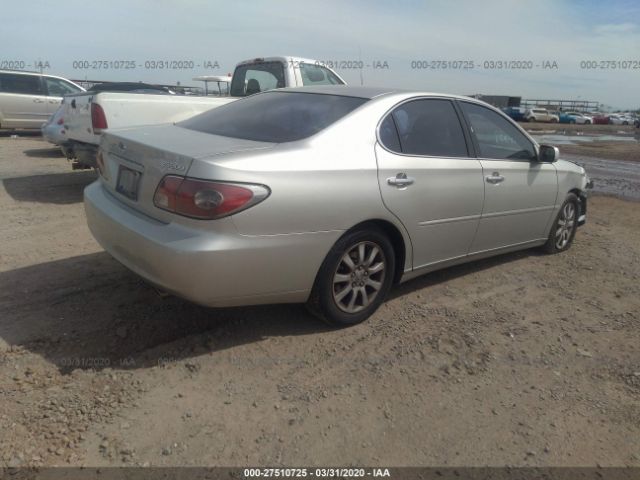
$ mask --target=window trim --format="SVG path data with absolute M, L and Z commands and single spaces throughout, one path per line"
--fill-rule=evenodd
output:
M 376 141 L 384 150 L 392 154 L 408 157 L 429 158 L 453 159 L 466 160 L 477 160 L 475 146 L 472 142 L 467 128 L 466 119 L 462 116 L 456 104 L 456 99 L 453 97 L 430 95 L 419 95 L 419 96 L 407 98 L 389 108 L 381 117 L 376 126 Z M 445 100 L 451 103 L 460 124 L 463 134 L 467 151 L 467 156 L 454 156 L 428 155 L 410 154 L 402 152 L 396 152 L 388 148 L 382 143 L 380 135 L 380 129 L 384 120 L 395 111 L 394 110 L 402 105 L 417 100 Z M 392 116 L 392 119 L 399 139 L 400 141 L 400 137 L 395 120 Z
M 535 163 L 540 162 L 537 159 L 539 155 L 539 146 L 520 125 L 519 125 L 510 117 L 503 112 L 488 105 L 464 99 L 456 99 L 467 128 L 473 144 L 476 156 L 475 158 L 479 160 L 500 161 Z M 514 126 L 532 145 L 535 157 L 529 160 L 519 159 L 484 157 L 480 154 L 481 150 L 475 134 L 472 130 L 470 122 L 461 104 L 465 103 L 481 107 L 494 112 L 501 116 Z

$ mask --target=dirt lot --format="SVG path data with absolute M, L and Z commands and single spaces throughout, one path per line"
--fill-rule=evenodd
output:
M 571 251 L 549 257 L 529 250 L 438 272 L 397 287 L 389 300 L 367 323 L 341 331 L 328 329 L 296 305 L 215 310 L 201 308 L 175 298 L 163 299 L 98 248 L 85 225 L 81 189 L 95 178 L 92 172 L 72 172 L 66 161 L 36 137 L 1 137 L 0 146 L 0 465 L 526 465 L 640 465 L 640 210 L 636 204 L 609 197 L 592 197 L 588 224 L 579 231 Z

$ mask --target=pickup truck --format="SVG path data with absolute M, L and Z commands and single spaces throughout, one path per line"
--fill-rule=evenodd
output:
M 313 60 L 295 57 L 267 57 L 243 61 L 236 65 L 232 78 L 228 96 L 187 96 L 164 93 L 115 92 L 111 91 L 88 92 L 69 95 L 65 97 L 64 125 L 68 139 L 61 147 L 67 158 L 74 160 L 73 168 L 87 168 L 96 167 L 96 156 L 102 132 L 110 130 L 165 123 L 174 123 L 249 95 L 270 89 L 308 85 L 341 85 L 346 84 L 343 79 L 332 70 Z

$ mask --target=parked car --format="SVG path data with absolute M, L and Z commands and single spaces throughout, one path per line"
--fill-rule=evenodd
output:
M 569 116 L 570 120 L 569 124 L 570 123 L 581 124 L 589 124 L 593 123 L 593 121 L 592 117 L 586 115 L 579 112 L 566 112 L 567 116 Z
M 64 95 L 85 91 L 82 87 L 62 77 L 32 72 L 0 70 L 0 129 L 40 129 L 42 125 L 58 108 Z
M 558 116 L 552 113 L 545 109 L 538 108 L 528 109 L 525 114 L 525 118 L 527 122 L 546 122 L 555 123 L 559 122 Z
M 95 238 L 114 258 L 161 289 L 209 307 L 305 301 L 312 312 L 330 323 L 345 325 L 363 321 L 377 309 L 393 284 L 447 266 L 510 251 L 539 246 L 554 254 L 570 247 L 578 225 L 585 223 L 588 179 L 582 166 L 558 159 L 558 148 L 538 144 L 503 112 L 477 100 L 464 97 L 366 87 L 333 87 L 290 88 L 261 93 L 220 107 L 178 123 L 104 133 L 98 158 L 100 178 L 84 190 L 87 222 Z
M 502 108 L 502 111 L 515 121 L 525 121 L 525 114 L 527 110 L 525 108 L 519 107 L 504 107 L 506 108 Z
M 575 123 L 575 120 L 566 113 L 562 111 L 553 111 L 551 113 L 557 116 L 559 121 L 559 123 L 566 124 Z
M 231 80 L 230 97 L 152 94 L 156 92 L 123 92 L 110 90 L 108 86 L 98 92 L 88 92 L 71 96 L 64 113 L 65 125 L 69 139 L 68 158 L 76 160 L 73 166 L 95 167 L 97 152 L 101 134 L 109 129 L 178 122 L 205 111 L 262 91 L 290 86 L 317 85 L 329 84 L 342 85 L 346 82 L 332 70 L 320 64 L 314 60 L 295 57 L 268 57 L 242 61 L 237 64 Z
M 623 115 L 617 114 L 611 114 L 608 119 L 608 123 L 610 124 L 617 125 L 627 125 L 631 124 L 631 120 L 627 117 Z
M 593 123 L 594 124 L 609 124 L 609 116 L 603 113 L 594 113 L 592 117 Z

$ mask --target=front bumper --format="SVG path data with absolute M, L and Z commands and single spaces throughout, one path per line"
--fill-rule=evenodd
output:
M 107 192 L 99 180 L 85 188 L 84 201 L 88 225 L 93 235 L 103 248 L 122 264 L 160 289 L 205 306 L 230 306 L 272 303 L 295 303 L 307 300 L 318 270 L 325 256 L 342 232 L 338 231 L 264 236 L 245 236 L 238 233 L 231 218 L 202 222 L 194 221 L 198 228 L 174 223 L 162 223 L 132 209 Z

